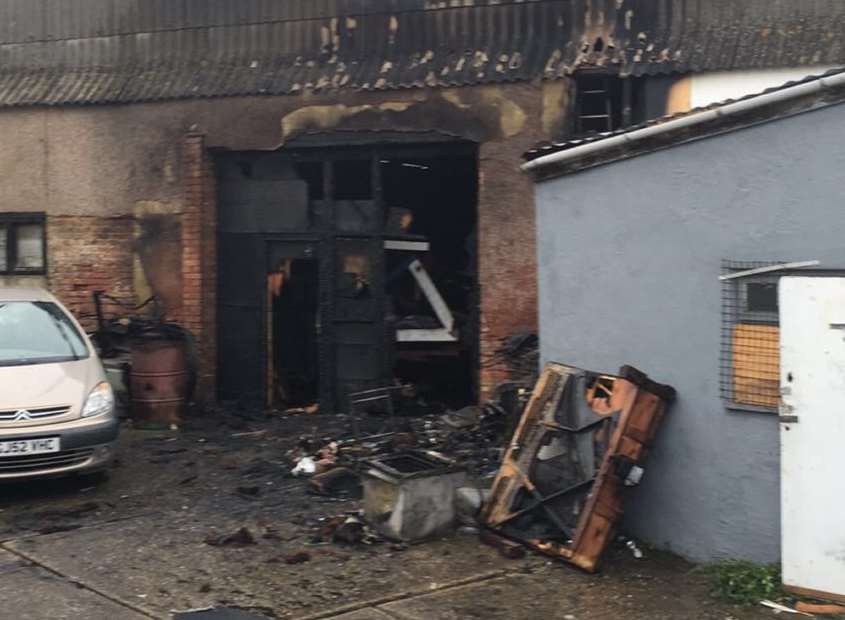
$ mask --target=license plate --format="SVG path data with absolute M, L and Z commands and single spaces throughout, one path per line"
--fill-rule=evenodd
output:
M 9 441 L 0 441 L 0 458 L 59 452 L 60 450 L 60 439 L 57 437 L 32 439 Z

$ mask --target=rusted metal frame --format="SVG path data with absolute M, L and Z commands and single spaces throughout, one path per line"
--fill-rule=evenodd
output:
M 560 530 L 572 539 L 572 529 L 561 522 L 557 515 L 546 506 L 549 501 L 568 494 L 584 486 L 595 484 L 596 477 L 577 483 L 560 491 L 555 492 L 545 497 L 540 494 L 530 477 L 513 463 L 513 471 L 519 474 L 525 486 L 536 500 L 534 505 L 521 509 L 504 519 L 496 521 L 495 525 L 499 527 L 521 515 L 535 510 L 539 507 L 543 508 L 547 515 Z M 541 421 L 536 425 L 554 431 L 574 435 L 582 434 L 606 425 L 610 417 L 602 417 L 592 422 L 577 428 Z M 570 377 L 566 377 L 557 388 L 551 402 L 559 403 Z
M 541 425 L 552 430 L 573 434 L 580 434 L 592 430 L 597 427 L 605 424 L 608 418 L 600 418 L 581 427 L 568 427 L 563 425 L 547 422 L 541 422 Z
M 532 512 L 538 508 L 549 502 L 582 489 L 584 487 L 591 486 L 595 483 L 595 478 L 591 478 L 572 485 L 566 488 L 555 492 L 546 496 L 541 496 L 535 489 L 532 494 L 538 498 L 533 505 L 523 508 L 511 514 L 505 519 L 496 522 L 496 526 L 499 527 L 525 514 Z M 571 528 L 562 524 L 555 523 L 567 536 L 572 537 Z
M 623 379 L 617 379 L 614 383 L 614 389 L 618 381 L 633 387 L 636 391 L 633 402 L 623 410 L 612 436 L 605 450 L 605 455 L 594 480 L 600 484 L 609 476 L 613 474 L 612 468 L 615 464 L 616 451 L 621 442 L 631 416 L 631 412 L 636 405 L 640 389 Z M 588 497 L 579 517 L 579 521 L 575 533 L 575 540 L 584 533 L 601 494 L 597 487 Z
M 552 509 L 548 507 L 543 497 L 536 489 L 533 484 L 529 491 L 541 508 L 542 508 L 546 515 L 562 533 L 568 537 L 570 537 L 570 529 Z
M 532 434 L 538 432 L 537 426 L 533 421 L 543 416 L 545 408 L 553 398 L 559 399 L 566 382 L 561 380 L 561 376 L 547 372 L 541 374 L 514 434 L 510 447 L 506 453 L 502 465 L 493 485 L 493 498 L 497 496 L 500 486 L 511 476 L 519 477 L 523 486 L 530 490 L 534 486 L 528 474 L 524 472 L 518 460 L 515 456 L 529 440 Z M 496 510 L 498 503 L 490 501 L 485 512 L 485 518 L 490 526 L 495 526 L 497 519 Z
M 602 460 L 580 513 L 573 535 L 555 519 L 550 520 L 570 540 L 564 545 L 552 539 L 529 538 L 518 531 L 502 531 L 501 526 L 514 518 L 509 510 L 521 490 L 536 496 L 536 488 L 523 470 L 536 461 L 539 429 L 557 426 L 546 421 L 553 408 L 556 412 L 569 380 L 581 371 L 552 363 L 541 375 L 493 487 L 493 496 L 484 515 L 486 525 L 499 533 L 521 541 L 540 552 L 567 560 L 588 571 L 594 571 L 622 513 L 623 473 L 617 468 L 621 458 L 638 463 L 643 459 L 660 423 L 667 403 L 674 399 L 674 390 L 669 386 L 658 384 L 636 369 L 623 366 L 618 377 L 598 375 L 584 396 L 593 412 L 607 422 L 617 413 L 615 427 L 604 448 Z M 529 462 L 518 454 L 524 444 L 531 447 Z M 536 504 L 519 509 L 519 514 L 538 509 Z M 602 383 L 602 379 L 614 381 L 610 389 Z M 569 486 L 561 495 L 573 491 Z

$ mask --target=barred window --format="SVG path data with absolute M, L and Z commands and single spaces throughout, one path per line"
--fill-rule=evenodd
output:
M 777 283 L 781 274 L 761 273 L 722 280 L 722 315 L 720 393 L 727 406 L 744 409 L 776 412 L 779 400 L 779 324 Z M 727 275 L 781 264 L 777 262 L 746 262 L 724 261 L 722 265 L 722 275 Z

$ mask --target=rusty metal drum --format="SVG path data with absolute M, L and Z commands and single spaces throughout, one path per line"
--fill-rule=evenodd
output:
M 161 339 L 137 340 L 132 345 L 132 358 L 130 376 L 131 416 L 136 427 L 151 429 L 171 429 L 180 427 L 188 395 L 189 373 L 186 356 L 186 349 L 184 340 Z

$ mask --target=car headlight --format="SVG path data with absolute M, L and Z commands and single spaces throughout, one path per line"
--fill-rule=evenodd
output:
M 91 417 L 109 413 L 113 411 L 115 401 L 111 387 L 108 382 L 101 382 L 94 387 L 89 394 L 82 409 L 82 417 Z

